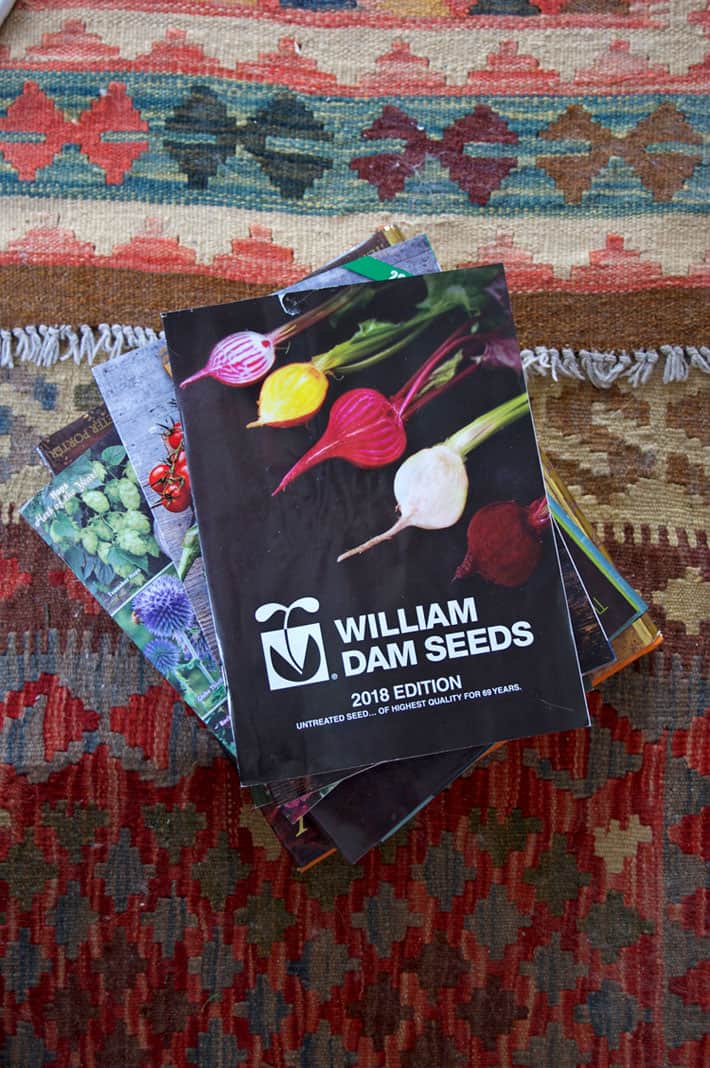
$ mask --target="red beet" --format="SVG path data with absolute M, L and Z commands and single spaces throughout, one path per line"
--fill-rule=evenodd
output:
M 326 430 L 317 443 L 290 469 L 274 492 L 278 493 L 303 472 L 327 459 L 342 458 L 361 468 L 373 468 L 383 466 L 399 458 L 405 450 L 407 441 L 402 418 L 392 403 L 378 391 L 366 387 L 346 392 L 332 405 Z
M 542 554 L 541 538 L 550 521 L 546 498 L 542 497 L 525 507 L 514 501 L 501 501 L 488 504 L 477 511 L 470 520 L 467 532 L 468 550 L 454 577 L 462 578 L 474 573 L 480 574 L 486 581 L 510 588 L 521 586 L 530 578 L 540 561 Z

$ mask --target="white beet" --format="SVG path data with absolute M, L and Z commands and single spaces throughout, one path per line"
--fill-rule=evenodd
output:
M 340 555 L 338 562 L 367 551 L 382 542 L 390 539 L 404 529 L 411 527 L 427 530 L 442 530 L 454 525 L 462 517 L 468 493 L 468 478 L 464 462 L 469 453 L 493 434 L 529 412 L 528 395 L 523 392 L 484 414 L 457 431 L 443 442 L 414 454 L 400 466 L 395 477 L 393 490 L 401 517 L 389 530 Z
M 468 478 L 464 460 L 460 454 L 444 444 L 439 444 L 413 454 L 399 468 L 396 474 L 393 488 L 400 517 L 391 528 L 339 556 L 338 562 L 367 551 L 382 542 L 392 538 L 401 531 L 409 527 L 430 530 L 446 529 L 459 521 L 464 509 L 468 492 Z

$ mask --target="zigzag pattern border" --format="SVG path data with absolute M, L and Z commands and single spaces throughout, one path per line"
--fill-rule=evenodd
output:
M 441 55 L 436 42 L 406 28 L 383 50 L 384 42 L 378 33 L 375 48 L 363 46 L 355 56 L 343 57 L 338 31 L 316 32 L 301 40 L 289 32 L 274 40 L 262 33 L 242 39 L 237 49 L 216 38 L 196 19 L 189 31 L 162 21 L 155 29 L 163 29 L 163 37 L 156 37 L 147 51 L 132 52 L 133 39 L 114 29 L 108 45 L 104 23 L 82 11 L 83 18 L 66 18 L 56 30 L 42 32 L 41 40 L 20 38 L 11 46 L 0 46 L 0 71 L 78 70 L 185 74 L 281 86 L 299 92 L 358 98 L 427 95 L 446 96 L 531 94 L 568 95 L 581 92 L 622 96 L 639 92 L 690 93 L 707 91 L 710 57 L 702 44 L 686 48 L 684 69 L 664 62 L 668 39 L 658 31 L 644 35 L 643 50 L 629 37 L 602 37 L 579 67 L 567 69 L 568 59 L 536 33 L 524 32 L 507 39 L 504 34 L 447 57 Z M 328 58 L 323 66 L 322 45 L 329 44 Z M 693 53 L 704 55 L 693 63 Z
M 170 215 L 169 232 L 163 215 L 142 216 L 140 207 L 118 225 L 116 217 L 94 210 L 89 228 L 80 209 L 71 211 L 65 202 L 62 212 L 63 225 L 54 224 L 51 212 L 36 212 L 36 222 L 18 235 L 13 219 L 32 219 L 34 200 L 16 200 L 7 218 L 8 230 L 0 220 L 0 267 L 18 266 L 117 267 L 156 273 L 180 271 L 184 275 L 217 277 L 253 284 L 278 286 L 291 284 L 315 269 L 310 234 L 291 227 L 289 216 L 233 211 L 216 218 L 215 209 L 189 208 Z M 543 251 L 533 223 L 521 217 L 511 220 L 510 228 L 493 226 L 483 221 L 409 218 L 405 227 L 408 233 L 425 232 L 444 254 L 443 269 L 502 261 L 510 290 L 517 293 L 550 292 L 598 293 L 663 288 L 699 288 L 710 286 L 710 253 L 702 247 L 703 235 L 690 215 L 682 220 L 676 216 L 672 244 L 668 246 L 666 226 L 656 217 L 644 220 L 613 219 L 613 228 L 569 224 L 564 231 L 557 227 L 555 241 L 545 240 Z M 328 223 L 326 252 L 333 256 L 358 240 L 360 235 L 394 220 L 400 226 L 401 219 L 376 216 L 346 217 Z M 212 240 L 206 243 L 203 212 L 209 211 Z M 111 244 L 105 239 L 117 231 L 127 234 Z

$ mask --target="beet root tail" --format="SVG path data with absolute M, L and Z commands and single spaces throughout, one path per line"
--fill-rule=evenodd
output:
M 199 371 L 185 379 L 180 384 L 181 389 L 194 382 L 203 378 L 211 376 L 211 372 L 206 366 Z
M 295 480 L 306 468 L 302 463 L 302 461 L 299 461 L 286 473 L 276 488 L 272 492 L 272 497 L 280 493 L 287 488 L 289 484 Z
M 386 531 L 371 538 L 364 542 L 360 545 L 343 553 L 337 558 L 337 562 L 342 562 L 347 559 L 356 555 L 359 555 L 373 548 L 377 545 L 394 537 L 402 530 L 410 526 L 410 517 L 401 516 L 393 526 Z
M 283 491 L 293 481 L 308 470 L 332 456 L 338 455 L 335 445 L 331 444 L 324 445 L 316 444 L 313 448 L 306 452 L 292 467 L 284 476 L 272 494 L 274 496 Z
M 471 574 L 474 568 L 473 565 L 473 560 L 471 554 L 468 552 L 464 559 L 455 571 L 452 581 L 458 580 L 466 577 Z

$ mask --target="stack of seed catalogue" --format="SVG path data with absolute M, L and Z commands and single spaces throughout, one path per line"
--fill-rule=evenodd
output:
M 22 510 L 25 517 L 234 757 L 242 784 L 301 870 L 338 850 L 352 863 L 389 835 L 494 747 L 514 738 L 589 726 L 585 692 L 661 642 L 642 600 L 615 569 L 567 489 L 538 448 L 501 265 L 442 272 L 426 236 L 410 238 L 390 226 L 299 284 L 260 299 L 164 314 L 166 339 L 100 364 L 93 370 L 105 404 L 38 444 L 53 478 Z

